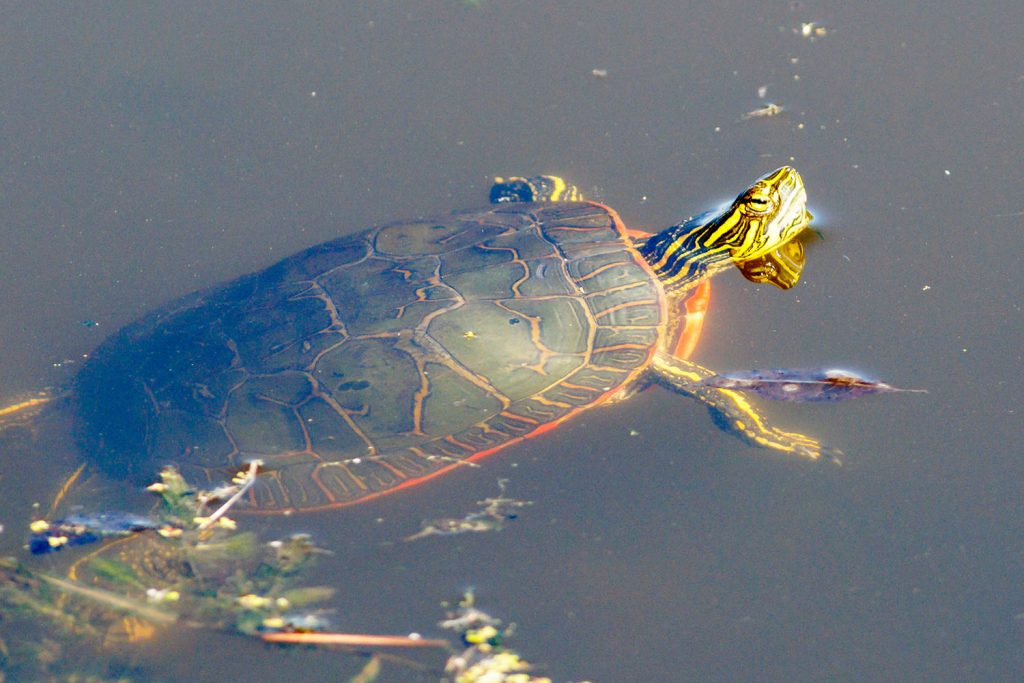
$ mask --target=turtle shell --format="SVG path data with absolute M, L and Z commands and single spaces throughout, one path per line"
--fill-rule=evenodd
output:
M 77 377 L 78 437 L 85 450 L 110 474 L 140 482 L 150 480 L 162 465 L 176 462 L 189 480 L 220 482 L 255 457 L 264 462 L 252 502 L 261 511 L 305 510 L 352 504 L 417 483 L 552 427 L 614 394 L 646 369 L 667 323 L 664 289 L 631 244 L 616 213 L 596 203 L 561 204 L 504 204 L 429 220 L 385 226 L 315 246 L 259 272 L 179 300 L 120 330 L 99 347 Z

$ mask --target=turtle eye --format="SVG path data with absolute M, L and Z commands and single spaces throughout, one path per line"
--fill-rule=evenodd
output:
M 746 202 L 744 203 L 748 213 L 762 215 L 768 212 L 770 205 L 770 200 L 763 195 L 754 194 L 748 197 Z
M 755 187 L 750 190 L 745 197 L 743 203 L 743 212 L 749 215 L 764 215 L 770 212 L 773 208 L 773 201 L 771 193 L 760 187 Z

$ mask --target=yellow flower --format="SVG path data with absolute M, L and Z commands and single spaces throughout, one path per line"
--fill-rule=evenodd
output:
M 183 533 L 182 529 L 168 526 L 164 526 L 157 530 L 158 534 L 166 538 L 171 538 L 180 537 Z
M 57 537 L 51 537 L 47 539 L 48 543 L 51 547 L 56 548 L 60 547 L 68 543 L 68 537 L 64 536 Z
M 263 620 L 262 625 L 268 628 L 274 629 L 278 629 L 282 628 L 285 624 L 284 620 L 279 617 L 272 617 Z
M 218 526 L 229 530 L 233 530 L 237 529 L 237 525 L 235 521 L 227 517 L 221 517 L 218 521 Z
M 465 635 L 465 640 L 471 644 L 479 644 L 484 643 L 493 638 L 499 633 L 496 628 L 492 626 L 484 626 L 480 628 L 468 631 Z
M 180 600 L 180 594 L 177 590 L 149 588 L 146 592 L 147 599 L 151 602 L 175 602 Z
M 243 607 L 247 609 L 258 609 L 266 607 L 270 604 L 270 600 L 265 597 L 252 594 L 248 594 L 238 598 L 238 603 Z
M 510 652 L 495 653 L 491 658 L 492 666 L 503 672 L 508 672 L 519 671 L 523 669 L 527 666 L 518 655 Z
M 45 520 L 40 519 L 35 521 L 30 524 L 30 530 L 34 533 L 40 533 L 44 532 L 48 530 L 51 525 Z

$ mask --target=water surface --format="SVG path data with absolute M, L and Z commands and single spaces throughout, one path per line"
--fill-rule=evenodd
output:
M 721 202 L 769 169 L 792 162 L 804 175 L 824 239 L 812 245 L 803 283 L 789 293 L 754 286 L 732 273 L 718 279 L 698 360 L 717 368 L 844 365 L 929 394 L 884 396 L 837 406 L 769 406 L 777 423 L 817 435 L 846 452 L 843 468 L 795 462 L 758 452 L 715 430 L 702 408 L 657 388 L 619 406 L 588 412 L 569 425 L 429 485 L 352 510 L 253 523 L 262 532 L 310 531 L 336 553 L 319 571 L 340 588 L 338 626 L 355 632 L 435 632 L 442 601 L 473 585 L 485 607 L 521 625 L 514 644 L 556 680 L 1005 680 L 1021 676 L 1022 574 L 1021 278 L 1024 79 L 1019 41 L 1020 3 L 906 3 L 893 10 L 817 2 L 742 3 L 484 2 L 436 1 L 256 6 L 190 4 L 24 5 L 8 9 L 0 29 L 0 274 L 0 394 L 64 384 L 101 338 L 169 298 L 260 268 L 304 247 L 380 222 L 480 205 L 493 175 L 550 171 L 566 175 L 637 227 L 659 228 Z M 230 638 L 197 641 L 185 635 L 143 654 L 144 677 L 215 681 L 243 671 L 258 679 L 323 677 L 348 664 L 334 654 L 265 650 Z M 29 462 L 0 454 L 0 548 L 17 554 L 32 501 L 47 501 L 74 453 L 66 438 L 48 433 Z M 535 503 L 501 533 L 391 544 L 427 518 L 462 514 L 495 491 L 498 477 L 510 478 L 509 493 Z M 780 116 L 745 120 L 742 115 L 771 101 L 785 107 Z M 825 28 L 825 35 L 802 35 L 806 21 Z

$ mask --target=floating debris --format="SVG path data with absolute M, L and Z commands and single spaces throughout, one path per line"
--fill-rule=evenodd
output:
M 501 620 L 494 618 L 475 607 L 473 592 L 467 592 L 459 603 L 457 609 L 449 613 L 447 619 L 439 623 L 441 627 L 457 633 L 464 647 L 462 651 L 449 657 L 444 670 L 449 677 L 444 679 L 462 683 L 551 683 L 551 678 L 534 676 L 531 672 L 535 667 L 504 643 L 514 634 L 515 624 L 503 626 Z
M 698 385 L 718 388 L 752 392 L 770 400 L 800 402 L 817 402 L 846 400 L 877 393 L 894 393 L 898 392 L 927 393 L 922 389 L 903 389 L 866 378 L 848 370 L 838 369 L 773 369 L 721 374 L 701 380 Z
M 365 651 L 387 647 L 452 648 L 448 640 L 406 636 L 329 633 L 328 610 L 317 607 L 336 593 L 332 587 L 296 585 L 316 556 L 326 553 L 304 533 L 264 544 L 251 532 L 242 532 L 224 515 L 255 477 L 257 463 L 236 478 L 236 485 L 211 492 L 193 489 L 175 469 L 169 467 L 149 490 L 161 496 L 163 503 L 150 517 L 117 512 L 71 515 L 55 522 L 39 520 L 32 524 L 33 543 L 47 551 L 93 541 L 107 543 L 74 562 L 65 577 L 36 571 L 11 558 L 0 558 L 0 612 L 7 632 L 20 639 L 0 640 L 0 671 L 12 673 L 17 680 L 51 680 L 50 669 L 31 670 L 18 668 L 41 660 L 42 648 L 52 646 L 65 653 L 72 647 L 90 651 L 84 658 L 102 669 L 104 646 L 114 638 L 134 643 L 159 637 L 161 630 L 176 624 L 229 632 L 279 644 L 344 645 Z M 84 670 L 76 657 L 62 657 L 78 673 Z M 210 501 L 226 498 L 226 502 L 211 514 Z M 47 637 L 37 638 L 38 628 L 46 628 Z
M 828 35 L 829 30 L 825 27 L 815 22 L 802 22 L 799 29 L 794 29 L 794 33 L 799 33 L 802 37 L 810 39 L 812 41 L 817 38 L 822 38 Z
M 111 609 L 153 622 L 151 604 L 173 605 L 174 611 L 155 621 L 162 624 L 185 618 L 189 623 L 254 635 L 283 630 L 308 631 L 328 626 L 321 610 L 310 610 L 312 604 L 328 599 L 335 592 L 330 587 L 294 587 L 294 581 L 317 554 L 325 553 L 302 534 L 261 546 L 253 533 L 237 532 L 237 524 L 224 515 L 254 481 L 259 463 L 254 463 L 236 478 L 236 485 L 216 494 L 193 489 L 173 467 L 161 471 L 161 480 L 147 489 L 161 496 L 163 504 L 152 517 L 116 512 L 71 515 L 57 521 L 38 520 L 30 525 L 30 548 L 38 554 L 98 541 L 112 541 L 74 563 L 67 579 L 38 573 L 36 578 L 64 593 L 87 599 L 93 610 L 78 608 L 68 619 L 92 618 L 96 624 L 114 619 L 87 613 Z M 207 505 L 229 493 L 233 494 L 212 514 Z M 211 591 L 209 582 L 221 582 L 216 591 Z M 45 616 L 54 616 L 56 606 Z M 0 594 L 0 601 L 11 596 Z
M 591 74 L 594 78 L 601 79 L 606 79 L 608 76 L 608 70 L 601 68 L 595 68 L 591 70 Z
M 485 499 L 477 502 L 484 507 L 461 518 L 440 518 L 424 522 L 420 531 L 403 539 L 407 542 L 435 535 L 452 535 L 470 532 L 481 532 L 502 530 L 505 522 L 517 517 L 516 509 L 531 505 L 533 501 L 526 501 L 505 497 L 505 489 L 508 479 L 498 479 L 500 493 L 498 497 Z
M 0 680 L 107 680 L 114 642 L 122 655 L 124 646 L 161 638 L 172 628 L 207 629 L 247 636 L 252 640 L 281 646 L 330 647 L 372 655 L 350 682 L 367 683 L 383 679 L 383 665 L 431 672 L 438 667 L 391 654 L 372 654 L 376 651 L 402 648 L 425 654 L 440 649 L 447 655 L 446 679 L 455 683 L 550 683 L 550 679 L 532 674 L 534 667 L 506 644 L 514 629 L 476 608 L 469 593 L 439 626 L 458 634 L 459 643 L 418 634 L 390 635 L 329 632 L 328 610 L 316 606 L 332 598 L 336 590 L 327 586 L 301 586 L 298 582 L 316 556 L 328 552 L 316 547 L 308 535 L 300 534 L 261 544 L 253 533 L 240 531 L 224 514 L 256 475 L 256 463 L 236 478 L 234 487 L 222 487 L 214 492 L 195 489 L 172 467 L 161 472 L 160 481 L 147 488 L 163 500 L 150 517 L 113 512 L 71 515 L 56 522 L 37 521 L 33 534 L 94 533 L 106 544 L 76 560 L 64 576 L 33 569 L 13 558 L 0 558 L 0 611 L 5 629 L 0 641 Z M 505 496 L 506 480 L 499 480 L 500 496 L 479 501 L 483 509 L 460 521 L 489 518 L 494 523 L 513 518 L 517 509 L 530 503 Z M 226 501 L 211 514 L 213 500 Z M 172 528 L 176 533 L 143 533 Z
M 757 109 L 748 112 L 742 115 L 742 120 L 748 120 L 758 118 L 764 118 L 773 117 L 780 114 L 785 110 L 782 106 L 772 103 L 768 103 L 765 105 Z

